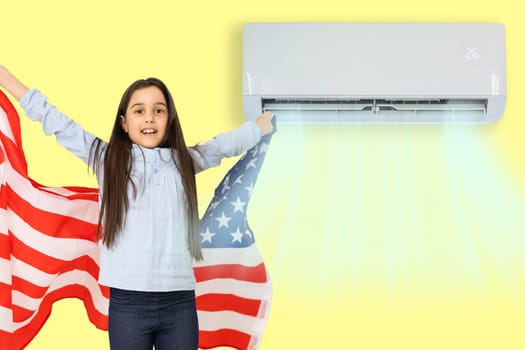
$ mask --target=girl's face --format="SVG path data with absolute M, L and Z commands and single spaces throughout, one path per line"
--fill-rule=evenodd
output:
M 121 124 L 124 131 L 128 134 L 131 141 L 136 144 L 148 148 L 153 148 L 157 147 L 164 141 L 166 133 L 168 121 L 168 110 L 166 101 L 160 89 L 154 86 L 148 87 L 136 90 L 132 95 L 124 116 L 121 116 Z

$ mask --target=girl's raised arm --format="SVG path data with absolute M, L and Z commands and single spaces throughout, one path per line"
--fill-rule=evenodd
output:
M 211 167 L 218 166 L 223 158 L 235 156 L 239 155 L 257 144 L 262 136 L 273 131 L 272 116 L 271 112 L 266 112 L 258 117 L 255 122 L 246 122 L 238 128 L 228 132 L 220 134 L 205 143 L 200 143 L 188 149 L 193 159 L 196 173 Z
M 47 97 L 35 89 L 31 90 L 20 81 L 4 67 L 0 65 L 0 86 L 6 90 L 19 101 L 26 114 L 31 120 L 41 122 L 45 134 L 48 135 L 54 134 L 59 144 L 80 158 L 91 167 L 90 157 L 91 147 L 96 139 L 94 135 L 84 130 L 82 126 L 74 121 L 58 110 L 47 101 Z
M 4 66 L 0 65 L 0 86 L 6 90 L 14 97 L 19 101 L 25 93 L 30 89 L 26 86 L 5 68 Z

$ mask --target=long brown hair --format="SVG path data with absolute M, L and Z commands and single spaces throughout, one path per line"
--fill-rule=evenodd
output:
M 185 193 L 188 224 L 188 243 L 191 255 L 197 260 L 202 260 L 202 254 L 200 244 L 198 209 L 196 190 L 195 173 L 192 159 L 186 145 L 173 98 L 165 84 L 157 78 L 138 79 L 128 87 L 122 97 L 117 112 L 110 139 L 106 146 L 100 139 L 95 139 L 90 152 L 90 163 L 94 172 L 98 174 L 103 163 L 103 186 L 101 196 L 101 205 L 99 219 L 98 233 L 99 238 L 103 227 L 103 243 L 109 248 L 113 247 L 123 225 L 129 205 L 127 193 L 128 186 L 131 185 L 136 193 L 136 187 L 131 178 L 133 164 L 132 143 L 128 135 L 121 126 L 121 116 L 124 116 L 133 93 L 137 90 L 153 86 L 157 87 L 162 93 L 167 103 L 168 113 L 168 121 L 165 139 L 160 146 L 171 149 L 172 159 L 181 175 Z

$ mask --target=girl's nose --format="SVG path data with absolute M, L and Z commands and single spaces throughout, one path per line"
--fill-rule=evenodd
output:
M 155 119 L 154 118 L 153 114 L 151 113 L 146 113 L 145 120 L 145 122 L 152 123 L 153 123 Z

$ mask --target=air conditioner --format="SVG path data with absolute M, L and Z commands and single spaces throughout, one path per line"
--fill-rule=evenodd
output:
M 315 123 L 488 123 L 497 121 L 503 115 L 506 98 L 505 33 L 503 24 L 429 23 L 252 23 L 244 25 L 243 46 L 243 105 L 246 118 L 254 119 L 264 111 L 274 112 L 278 122 Z

